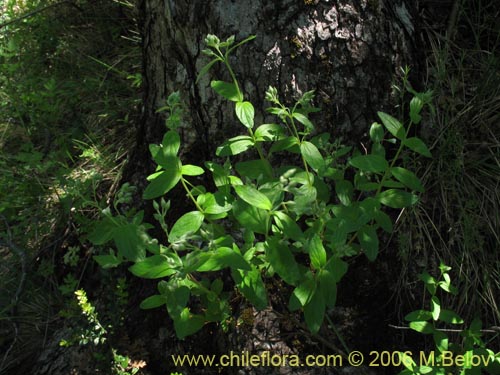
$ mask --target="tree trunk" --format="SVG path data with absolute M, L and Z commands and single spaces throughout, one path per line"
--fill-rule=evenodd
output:
M 200 69 L 210 60 L 200 52 L 205 48 L 204 39 L 208 32 L 224 39 L 234 34 L 239 41 L 253 34 L 258 35 L 255 39 L 237 50 L 231 62 L 245 95 L 256 107 L 256 125 L 266 120 L 264 95 L 269 85 L 276 86 L 283 103 L 293 104 L 295 98 L 306 91 L 316 90 L 315 105 L 323 110 L 311 117 L 319 131 L 326 131 L 348 143 L 360 142 L 379 110 L 391 111 L 392 99 L 391 86 L 399 76 L 402 67 L 409 65 L 417 72 L 416 46 L 418 31 L 416 2 L 400 0 L 321 1 L 305 0 L 248 1 L 214 0 L 199 1 L 177 0 L 141 0 L 143 42 L 144 94 L 143 118 L 139 128 L 137 149 L 129 165 L 128 179 L 136 183 L 144 180 L 144 174 L 153 171 L 147 144 L 160 142 L 165 129 L 165 114 L 157 112 L 171 92 L 179 90 L 187 108 L 183 131 L 184 139 L 183 158 L 185 162 L 202 162 L 213 158 L 215 148 L 225 139 L 244 132 L 237 122 L 231 105 L 222 100 L 210 88 L 210 79 L 230 80 L 223 67 L 217 67 L 195 84 Z M 279 336 L 279 330 L 267 328 L 280 326 L 278 315 L 269 310 L 259 313 L 254 312 L 254 325 L 248 335 L 239 328 L 231 334 L 212 335 L 203 340 L 203 345 L 222 352 L 245 350 L 255 352 L 270 350 L 285 354 L 293 351 Z M 307 374 L 305 368 L 286 373 Z M 264 367 L 262 371 L 256 369 L 246 373 L 269 373 Z
M 237 51 L 232 64 L 245 93 L 255 105 L 257 119 L 264 120 L 264 93 L 269 85 L 277 87 L 283 102 L 292 104 L 295 97 L 308 90 L 316 90 L 315 104 L 323 110 L 313 118 L 319 130 L 329 132 L 349 143 L 357 142 L 376 118 L 376 111 L 386 109 L 391 102 L 391 84 L 397 79 L 401 67 L 408 65 L 417 70 L 415 40 L 418 32 L 416 2 L 403 0 L 319 1 L 305 0 L 249 1 L 212 0 L 202 1 L 172 0 L 141 0 L 143 43 L 144 83 L 145 96 L 143 118 L 138 133 L 138 148 L 128 170 L 144 173 L 149 160 L 148 143 L 159 143 L 165 130 L 163 114 L 157 112 L 171 92 L 180 90 L 188 109 L 185 121 L 185 154 L 194 149 L 197 157 L 205 160 L 212 157 L 215 147 L 229 135 L 237 134 L 241 130 L 235 125 L 234 112 L 210 88 L 210 79 L 219 78 L 226 72 L 214 70 L 195 84 L 198 72 L 210 60 L 200 52 L 205 48 L 204 39 L 209 32 L 224 39 L 233 34 L 240 40 L 254 33 L 258 37 Z

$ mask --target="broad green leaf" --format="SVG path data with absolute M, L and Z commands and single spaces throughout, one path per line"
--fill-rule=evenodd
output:
M 268 197 L 253 187 L 248 185 L 238 185 L 234 187 L 235 191 L 240 198 L 254 207 L 266 210 L 272 210 L 272 204 Z
M 442 353 L 443 351 L 447 351 L 449 346 L 449 340 L 447 335 L 443 332 L 439 331 L 435 331 L 433 334 L 433 338 L 437 349 Z
M 418 197 L 413 194 L 400 190 L 393 189 L 389 189 L 378 194 L 376 198 L 383 204 L 389 207 L 394 208 L 399 208 L 410 207 L 418 202 Z
M 277 180 L 273 180 L 260 185 L 259 190 L 262 193 L 271 201 L 273 207 L 279 206 L 283 201 L 285 194 L 284 188 L 282 183 Z
M 178 265 L 174 258 L 163 254 L 158 254 L 147 258 L 141 261 L 136 263 L 129 268 L 129 271 L 136 276 L 148 279 L 153 279 L 165 277 L 169 276 L 176 273 Z
M 420 98 L 415 96 L 410 102 L 410 117 L 411 121 L 415 124 L 419 124 L 422 118 L 420 114 L 421 111 L 423 107 L 424 103 Z
M 178 219 L 175 223 L 170 231 L 168 238 L 169 242 L 173 243 L 180 239 L 197 232 L 203 223 L 204 217 L 203 213 L 196 211 L 192 211 L 185 214 Z
M 304 213 L 310 212 L 312 204 L 316 201 L 317 195 L 317 190 L 314 186 L 309 184 L 305 184 L 298 188 L 290 189 L 290 191 L 294 196 L 294 210 L 297 215 L 300 215 Z
M 295 310 L 308 304 L 316 290 L 317 284 L 315 279 L 310 271 L 305 274 L 305 278 L 301 282 L 294 290 L 292 294 L 298 303 L 299 301 L 299 305 L 297 308 L 293 308 L 290 310 Z M 291 299 L 289 302 L 290 307 L 296 307 L 292 305 L 296 302 Z
M 314 129 L 314 126 L 310 120 L 304 115 L 298 112 L 293 112 L 292 117 L 294 118 L 302 124 L 310 131 Z
M 304 317 L 307 325 L 309 329 L 312 333 L 317 333 L 321 327 L 324 317 L 326 308 L 324 299 L 322 294 L 318 291 L 316 291 L 313 296 L 311 300 L 304 308 Z
M 393 167 L 391 170 L 392 175 L 399 181 L 409 188 L 416 191 L 420 192 L 424 192 L 424 189 L 420 181 L 416 175 L 410 171 L 404 168 L 400 167 Z
M 349 160 L 349 164 L 363 171 L 372 172 L 385 172 L 389 165 L 386 159 L 379 155 L 373 155 L 362 155 L 354 157 Z
M 142 301 L 139 307 L 142 309 L 151 309 L 159 307 L 166 304 L 167 301 L 165 296 L 161 295 L 154 295 L 149 297 L 148 297 Z
M 407 321 L 426 321 L 432 318 L 432 314 L 430 311 L 424 310 L 416 310 L 406 315 L 404 319 Z
M 377 224 L 384 230 L 389 233 L 392 233 L 393 229 L 393 224 L 391 219 L 387 214 L 382 211 L 378 211 L 374 214 L 374 218 Z
M 435 329 L 432 324 L 426 321 L 414 321 L 410 322 L 410 328 L 418 332 L 425 334 L 431 334 L 435 332 Z
M 197 84 L 202 77 L 208 72 L 213 65 L 219 61 L 220 61 L 220 58 L 216 58 L 212 60 L 201 69 L 196 80 L 195 84 Z M 211 50 L 206 50 L 211 52 L 214 53 Z
M 177 282 L 166 282 L 160 281 L 158 284 L 158 289 L 160 293 L 166 297 L 167 301 L 167 310 L 170 316 L 174 319 L 179 316 L 188 303 L 191 293 L 190 289 L 186 285 L 181 285 Z
M 266 288 L 262 280 L 260 271 L 255 267 L 252 271 L 236 270 L 233 269 L 232 272 L 233 279 L 238 289 L 252 304 L 256 309 L 261 310 L 265 309 L 268 305 Z
M 336 218 L 343 220 L 343 223 L 337 222 L 335 221 L 331 222 L 327 222 L 327 226 L 335 232 L 338 228 L 333 227 L 333 225 L 342 225 L 344 230 L 348 232 L 352 232 L 357 231 L 364 225 L 368 223 L 372 218 L 373 214 L 368 210 L 364 207 L 360 207 L 359 203 L 355 202 L 349 206 L 344 206 L 340 205 L 332 206 L 332 210 Z
M 334 256 L 336 257 L 331 257 L 328 261 L 324 269 L 329 271 L 334 278 L 335 283 L 339 283 L 342 278 L 346 273 L 348 269 L 348 264 L 344 261 L 338 257 Z
M 245 161 L 236 163 L 235 167 L 237 172 L 242 176 L 257 180 L 261 177 L 272 178 L 272 167 L 267 159 L 256 159 L 258 160 Z
M 197 269 L 199 272 L 216 271 L 229 267 L 234 269 L 238 269 L 250 271 L 251 268 L 247 261 L 242 257 L 242 255 L 233 249 L 228 247 L 221 247 L 216 250 L 210 252 L 211 256 L 206 262 Z
M 164 195 L 176 186 L 182 176 L 180 171 L 181 167 L 180 160 L 176 157 L 172 158 L 172 162 L 171 166 L 167 169 L 159 173 L 149 184 L 145 190 L 143 194 L 143 199 L 153 199 Z
M 406 132 L 403 126 L 400 121 L 391 116 L 390 115 L 383 112 L 379 112 L 377 113 L 383 124 L 390 133 L 395 137 L 401 140 L 404 140 L 406 136 Z
M 275 141 L 279 139 L 283 136 L 284 132 L 283 127 L 277 124 L 262 124 L 255 130 L 254 135 L 257 141 Z
M 441 307 L 440 302 L 437 296 L 433 296 L 431 299 L 431 311 L 434 322 L 435 320 L 436 322 L 439 318 Z
M 270 151 L 271 153 L 286 150 L 288 150 L 295 146 L 299 146 L 300 142 L 297 137 L 290 136 L 285 138 L 284 138 L 277 141 L 272 145 Z
M 228 140 L 218 147 L 216 151 L 216 156 L 230 156 L 239 154 L 246 151 L 254 146 L 254 140 L 249 136 L 238 136 Z
M 308 246 L 307 251 L 309 254 L 312 266 L 316 269 L 322 268 L 326 263 L 327 255 L 321 239 L 316 233 L 308 242 L 307 245 Z
M 166 132 L 163 138 L 162 143 L 163 154 L 167 157 L 173 157 L 177 156 L 180 146 L 180 137 L 179 135 L 176 131 L 170 130 Z
M 415 362 L 412 357 L 410 352 L 410 355 L 404 352 L 399 352 L 400 361 L 406 369 L 405 371 L 399 373 L 398 375 L 414 375 L 415 373 L 413 370 L 417 367 Z
M 206 262 L 211 258 L 211 253 L 203 250 L 193 250 L 186 255 L 183 259 L 183 271 L 186 275 L 188 273 L 195 272 L 199 268 Z
M 312 167 L 313 169 L 318 170 L 325 166 L 325 161 L 316 146 L 310 142 L 304 140 L 300 145 L 300 150 L 302 154 L 308 165 Z
M 237 87 L 234 83 L 213 80 L 211 82 L 211 86 L 218 94 L 231 101 L 238 102 L 243 100 L 243 98 Z
M 235 109 L 236 114 L 241 123 L 246 127 L 250 129 L 252 129 L 254 125 L 254 116 L 255 114 L 253 105 L 250 102 L 246 101 L 241 101 L 243 102 L 238 101 L 236 104 Z
M 436 293 L 437 286 L 437 282 L 435 278 L 426 272 L 424 271 L 419 276 L 419 277 L 425 284 L 426 288 L 432 296 Z
M 178 338 L 182 339 L 197 332 L 203 327 L 205 323 L 205 319 L 200 315 L 192 314 L 187 306 L 178 318 L 173 317 L 174 323 L 174 327 Z
M 143 260 L 146 255 L 146 247 L 144 239 L 144 230 L 137 225 L 132 223 L 116 228 L 113 232 L 113 238 L 119 255 L 130 261 L 137 262 Z
M 276 211 L 273 215 L 276 225 L 282 232 L 284 237 L 292 239 L 292 240 L 301 242 L 305 239 L 302 231 L 297 223 L 292 219 L 288 215 L 281 211 Z
M 322 293 L 326 306 L 332 308 L 336 305 L 337 291 L 336 276 L 327 268 L 321 270 L 318 274 L 319 287 L 319 291 Z
M 454 311 L 445 309 L 441 309 L 440 311 L 439 320 L 450 324 L 463 324 L 464 320 L 457 314 Z
M 424 156 L 431 158 L 432 156 L 431 152 L 429 150 L 423 141 L 419 138 L 415 137 L 412 137 L 405 140 L 404 140 L 403 144 L 407 147 L 416 152 Z
M 229 194 L 230 190 L 229 170 L 213 162 L 206 162 L 205 165 L 212 173 L 215 185 L 219 190 L 225 194 Z
M 383 140 L 384 136 L 384 131 L 382 125 L 376 122 L 375 122 L 371 125 L 369 133 L 370 137 L 370 138 L 373 142 L 378 143 L 379 143 Z
M 224 194 L 219 191 L 214 194 L 210 193 L 206 193 L 204 201 L 201 205 L 205 214 L 215 215 L 227 212 L 231 210 L 232 206 L 228 200 L 228 196 Z
M 266 241 L 265 246 L 266 255 L 267 259 L 277 274 L 287 283 L 291 285 L 297 285 L 301 278 L 301 274 L 298 263 L 296 262 L 295 258 L 286 243 L 282 242 L 276 237 L 271 237 Z
M 106 243 L 112 239 L 113 235 L 113 231 L 118 225 L 106 217 L 94 224 L 94 228 L 88 236 L 88 240 L 95 245 L 102 245 Z
M 364 252 L 367 257 L 370 261 L 374 261 L 378 254 L 379 246 L 379 242 L 377 234 L 375 228 L 371 225 L 367 225 L 358 230 L 358 235 L 359 241 Z
M 193 165 L 188 164 L 186 165 L 182 165 L 181 172 L 182 175 L 195 176 L 196 176 L 200 175 L 204 173 L 204 171 L 201 167 Z
M 107 255 L 99 255 L 93 256 L 93 258 L 101 267 L 105 269 L 114 268 L 118 266 L 122 263 L 122 260 L 116 256 L 112 253 L 111 253 Z
M 233 203 L 233 212 L 235 217 L 241 226 L 254 232 L 262 234 L 267 234 L 269 228 L 269 224 L 270 216 L 268 211 L 260 209 L 249 204 L 242 200 L 238 200 Z
M 340 201 L 343 205 L 347 206 L 351 204 L 354 188 L 351 182 L 346 180 L 341 180 L 336 182 L 335 187 L 336 193 Z

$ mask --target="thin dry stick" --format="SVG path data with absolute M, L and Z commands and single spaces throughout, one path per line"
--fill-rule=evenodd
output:
M 492 326 L 487 329 L 483 329 L 479 331 L 482 333 L 500 333 L 500 327 L 496 326 Z M 460 329 L 436 329 L 437 331 L 451 333 L 461 333 L 465 331 L 461 329 Z M 409 330 L 413 328 L 403 326 L 398 326 L 390 324 L 388 326 L 395 329 L 405 330 Z

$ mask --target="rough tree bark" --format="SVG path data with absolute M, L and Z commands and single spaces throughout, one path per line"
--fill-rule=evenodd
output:
M 140 4 L 143 38 L 144 98 L 143 116 L 138 133 L 137 149 L 129 165 L 129 176 L 137 185 L 152 166 L 148 149 L 148 143 L 159 143 L 165 130 L 163 113 L 156 113 L 171 92 L 179 89 L 188 109 L 184 127 L 185 157 L 198 158 L 199 162 L 212 158 L 214 149 L 223 139 L 241 132 L 235 121 L 233 110 L 210 89 L 210 79 L 229 79 L 223 69 L 216 70 L 195 84 L 198 72 L 210 60 L 201 53 L 207 33 L 216 34 L 223 40 L 234 33 L 238 41 L 254 33 L 258 37 L 237 51 L 232 64 L 246 96 L 255 104 L 257 123 L 265 117 L 264 93 L 269 85 L 277 87 L 283 102 L 292 104 L 295 97 L 308 90 L 316 90 L 315 104 L 323 110 L 312 119 L 321 131 L 327 131 L 349 143 L 359 142 L 376 116 L 377 110 L 391 110 L 391 85 L 406 64 L 417 70 L 418 19 L 417 2 L 410 0 L 274 0 L 237 1 L 233 0 L 142 0 Z M 254 325 L 248 333 L 237 332 L 238 337 L 223 338 L 226 342 L 219 345 L 221 350 L 272 350 L 276 353 L 291 353 L 292 349 L 279 338 L 278 318 L 271 310 L 255 315 Z M 305 369 L 285 373 L 309 373 Z M 255 369 L 248 373 L 260 373 Z
M 269 85 L 276 86 L 284 102 L 292 103 L 294 97 L 313 88 L 317 92 L 316 104 L 323 109 L 314 119 L 320 130 L 358 140 L 375 118 L 375 111 L 387 108 L 390 102 L 391 84 L 398 75 L 400 68 L 408 64 L 416 68 L 418 22 L 417 2 L 401 0 L 353 0 L 317 1 L 310 0 L 246 1 L 216 0 L 199 1 L 177 0 L 142 0 L 140 4 L 142 19 L 144 84 L 145 96 L 142 121 L 138 134 L 138 148 L 129 170 L 143 172 L 149 158 L 147 144 L 154 142 L 158 143 L 164 131 L 164 115 L 155 112 L 163 105 L 169 93 L 180 89 L 188 108 L 185 139 L 201 158 L 211 157 L 215 146 L 225 137 L 240 130 L 234 127 L 234 114 L 209 87 L 210 77 L 206 77 L 195 85 L 196 77 L 202 66 L 209 61 L 201 52 L 207 32 L 223 38 L 235 34 L 238 40 L 256 33 L 257 38 L 237 51 L 233 63 L 238 78 L 243 84 L 245 93 L 255 105 L 261 117 L 265 109 L 264 93 Z M 219 78 L 226 72 L 215 72 Z

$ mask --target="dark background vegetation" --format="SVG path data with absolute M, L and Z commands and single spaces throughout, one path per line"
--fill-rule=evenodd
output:
M 124 181 L 123 172 L 135 144 L 136 128 L 140 120 L 142 104 L 141 79 L 141 37 L 138 29 L 136 4 L 131 1 L 88 0 L 55 2 L 2 0 L 0 8 L 0 373 L 15 374 L 69 373 L 72 365 L 82 373 L 120 373 L 111 368 L 112 349 L 128 356 L 126 368 L 156 374 L 172 372 L 166 353 L 209 352 L 213 347 L 212 326 L 184 342 L 175 342 L 165 311 L 141 312 L 137 305 L 155 286 L 131 277 L 125 269 L 101 270 L 91 257 L 105 250 L 92 247 L 86 237 L 100 210 L 110 203 Z M 469 322 L 479 316 L 485 327 L 500 326 L 500 15 L 500 8 L 492 1 L 471 0 L 450 2 L 420 1 L 423 46 L 421 66 L 426 68 L 416 85 L 434 90 L 435 113 L 427 113 L 423 137 L 432 148 L 433 158 L 406 161 L 423 180 L 426 191 L 418 206 L 400 216 L 394 235 L 387 237 L 380 259 L 373 263 L 358 258 L 339 288 L 339 309 L 332 313 L 350 348 L 361 350 L 431 349 L 432 344 L 407 331 L 389 328 L 388 324 L 402 325 L 404 315 L 427 304 L 416 275 L 424 269 L 435 273 L 441 259 L 453 268 L 451 276 L 461 293 L 442 302 Z M 84 288 L 101 321 L 111 326 L 106 344 L 82 351 L 54 346 L 86 324 L 72 292 Z M 303 352 L 329 351 L 304 332 L 293 334 Z M 499 351 L 498 333 L 489 345 Z

